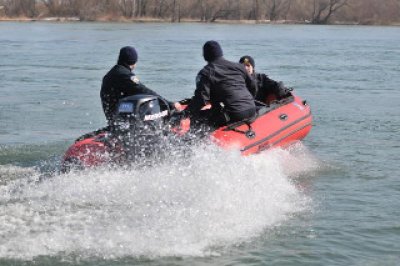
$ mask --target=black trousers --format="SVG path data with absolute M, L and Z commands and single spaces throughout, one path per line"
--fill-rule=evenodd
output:
M 256 108 L 233 113 L 224 112 L 222 111 L 218 111 L 210 109 L 201 111 L 197 116 L 192 117 L 191 124 L 194 128 L 203 127 L 207 125 L 213 129 L 232 123 L 248 119 L 255 118 L 256 114 Z
M 239 112 L 231 113 L 228 114 L 229 117 L 229 121 L 227 122 L 231 123 L 241 121 L 246 119 L 250 119 L 254 117 L 255 117 L 256 113 L 256 109 L 254 108 L 251 109 Z

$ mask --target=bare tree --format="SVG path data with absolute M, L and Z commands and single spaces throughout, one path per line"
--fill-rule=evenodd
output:
M 348 0 L 314 0 L 313 5 L 313 11 L 311 21 L 312 24 L 326 24 L 332 15 L 341 8 L 347 5 Z
M 259 10 L 260 10 L 259 4 L 259 0 L 253 0 L 254 17 L 254 18 L 258 23 L 260 14 Z
M 44 5 L 46 6 L 48 11 L 50 15 L 58 15 L 60 12 L 60 8 L 62 4 L 62 0 L 41 0 Z
M 79 10 L 75 11 L 78 15 L 81 20 L 88 21 L 94 21 L 98 19 L 100 17 L 106 15 L 110 16 L 110 15 L 114 16 L 118 10 L 118 6 L 116 5 L 115 0 L 74 0 L 75 2 L 75 7 L 73 7 Z
M 201 15 L 200 20 L 202 21 L 206 21 L 208 20 L 207 16 L 208 10 L 208 5 L 207 0 L 198 0 L 198 3 L 200 7 L 201 11 Z
M 239 14 L 238 10 L 234 8 L 233 1 L 231 0 L 227 0 L 223 1 L 213 2 L 213 4 L 210 9 L 208 21 L 210 22 L 214 22 L 218 19 L 226 19 L 224 20 L 233 19 L 237 19 Z
M 145 17 L 147 14 L 147 5 L 149 1 L 147 0 L 132 0 L 136 6 L 135 11 L 136 11 L 134 15 L 134 16 L 139 17 Z
M 290 9 L 292 2 L 292 0 L 264 0 L 264 3 L 266 11 L 266 16 L 269 20 L 274 21 L 282 17 L 286 19 L 288 13 Z
M 33 18 L 37 15 L 36 4 L 36 0 L 9 0 L 5 1 L 2 1 L 2 5 L 4 10 L 5 15 L 10 17 L 17 16 L 24 16 Z
M 254 0 L 250 1 L 246 1 L 245 0 L 244 5 L 245 3 L 247 8 L 243 8 L 246 10 L 246 19 L 250 20 L 254 20 L 258 21 L 260 18 L 261 13 L 260 10 L 260 0 Z
M 36 6 L 36 0 L 21 0 L 21 6 L 23 14 L 25 14 L 27 16 L 32 18 L 36 16 L 37 15 Z
M 172 16 L 171 20 L 172 22 L 176 22 L 176 21 L 180 22 L 181 17 L 179 16 L 181 16 L 180 11 L 180 0 L 173 0 L 172 7 Z
M 157 4 L 155 5 L 154 10 L 153 16 L 161 18 L 165 16 L 166 8 L 169 6 L 165 5 L 166 1 L 167 0 L 157 0 Z
M 292 5 L 293 1 L 294 0 L 286 0 L 286 4 L 282 9 L 281 13 L 284 19 L 287 20 L 287 17 Z
M 147 16 L 155 18 L 168 18 L 174 22 L 178 22 L 182 19 L 199 19 L 204 22 L 213 22 L 219 19 L 232 20 L 248 19 L 257 21 L 266 18 L 271 20 L 286 19 L 316 24 L 327 24 L 332 20 L 363 24 L 388 24 L 400 22 L 400 0 L 276 0 L 146 0 L 0 0 L 0 15 L 10 17 L 29 17 L 34 18 L 38 16 L 78 16 L 82 20 L 93 20 L 102 19 L 117 20 L 123 18 L 133 19 Z
M 122 13 L 124 17 L 131 18 L 132 18 L 135 10 L 135 0 L 119 0 L 119 6 Z

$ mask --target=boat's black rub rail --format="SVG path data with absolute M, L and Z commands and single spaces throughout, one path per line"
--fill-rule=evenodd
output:
M 312 125 L 312 123 L 308 123 L 303 126 L 299 128 L 295 130 L 297 131 L 291 132 L 282 137 L 278 140 L 273 143 L 269 143 L 265 145 L 261 145 L 263 143 L 278 135 L 283 131 L 293 126 L 294 125 L 299 123 L 307 119 L 311 116 L 311 112 L 308 113 L 308 114 L 302 117 L 287 125 L 281 129 L 271 134 L 266 137 L 259 140 L 249 145 L 242 148 L 240 152 L 243 152 L 256 146 L 260 145 L 260 146 L 259 151 L 267 149 L 275 145 L 283 140 L 288 137 L 307 127 Z

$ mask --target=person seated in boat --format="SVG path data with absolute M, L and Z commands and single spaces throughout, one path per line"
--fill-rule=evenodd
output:
M 244 65 L 249 75 L 253 78 L 255 85 L 252 91 L 253 97 L 254 95 L 255 100 L 265 103 L 268 103 L 274 100 L 279 100 L 291 95 L 291 89 L 284 86 L 282 82 L 278 82 L 269 78 L 265 73 L 259 73 L 255 72 L 255 61 L 251 56 L 245 55 L 240 58 L 239 63 Z
M 196 78 L 196 88 L 193 96 L 186 110 L 192 119 L 197 121 L 206 120 L 210 126 L 218 127 L 230 123 L 255 117 L 256 113 L 256 108 L 253 96 L 249 90 L 254 86 L 252 78 L 248 74 L 244 66 L 238 63 L 226 60 L 223 56 L 223 51 L 218 42 L 210 40 L 206 42 L 203 47 L 203 56 L 207 64 L 199 72 Z M 211 104 L 211 108 L 206 110 L 201 110 L 209 104 Z
M 119 53 L 118 62 L 103 78 L 100 94 L 103 110 L 109 125 L 112 124 L 112 120 L 116 110 L 118 102 L 121 98 L 138 94 L 143 94 L 159 96 L 158 94 L 141 83 L 137 77 L 133 72 L 136 66 L 138 59 L 138 55 L 136 49 L 130 46 L 126 46 L 121 48 Z M 181 109 L 180 104 L 167 101 L 171 108 Z

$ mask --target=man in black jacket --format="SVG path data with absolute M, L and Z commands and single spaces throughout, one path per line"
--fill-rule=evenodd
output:
M 208 64 L 201 69 L 196 78 L 196 88 L 194 96 L 186 109 L 192 117 L 197 118 L 206 117 L 213 126 L 220 126 L 229 123 L 252 118 L 256 115 L 256 109 L 254 99 L 249 90 L 253 87 L 253 82 L 251 78 L 247 73 L 245 67 L 240 64 L 223 59 L 223 52 L 217 41 L 207 41 L 203 47 L 203 55 Z M 211 104 L 211 109 L 206 111 L 201 111 L 201 109 L 208 104 Z
M 122 98 L 138 94 L 143 94 L 159 96 L 157 93 L 148 88 L 143 84 L 139 80 L 132 71 L 135 67 L 138 59 L 138 55 L 134 47 L 127 46 L 120 49 L 118 61 L 116 65 L 104 76 L 101 89 L 100 95 L 104 112 L 109 123 L 111 122 L 114 114 L 115 114 L 118 102 Z M 180 108 L 179 103 L 168 102 L 172 108 L 175 107 Z
M 273 99 L 279 100 L 286 97 L 290 95 L 290 89 L 284 86 L 282 82 L 278 82 L 269 78 L 265 73 L 259 73 L 255 72 L 255 63 L 254 59 L 250 56 L 247 55 L 240 58 L 239 63 L 244 65 L 248 73 L 253 79 L 255 83 L 254 89 L 252 91 L 253 96 L 257 100 L 265 103 Z

